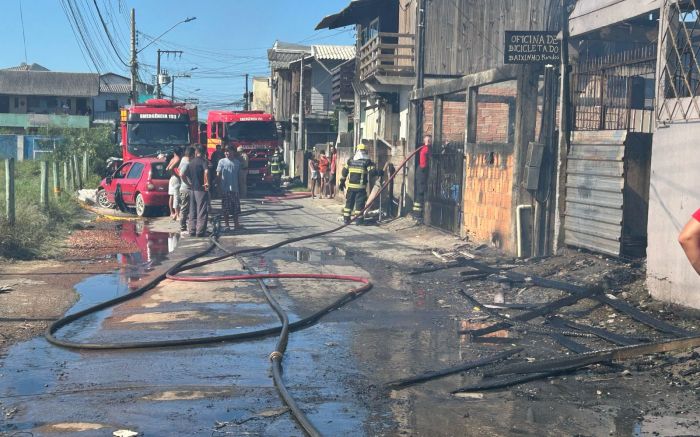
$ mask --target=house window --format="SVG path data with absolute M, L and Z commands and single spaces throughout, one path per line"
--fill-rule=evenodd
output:
M 117 112 L 119 107 L 118 102 L 118 100 L 114 100 L 110 99 L 109 100 L 105 100 L 105 111 L 108 112 Z
M 360 34 L 361 40 L 361 45 L 363 45 L 378 35 L 379 29 L 379 18 L 375 18 L 368 26 L 362 28 L 361 35 Z
M 15 97 L 14 100 L 14 108 L 18 108 L 19 106 L 19 97 Z

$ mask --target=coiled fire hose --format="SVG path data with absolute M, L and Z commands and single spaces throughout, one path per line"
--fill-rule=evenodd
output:
M 276 273 L 253 273 L 237 275 L 207 276 L 180 276 L 183 272 L 226 259 L 252 253 L 265 253 L 289 244 L 330 234 L 344 229 L 364 214 L 410 159 L 414 157 L 423 147 L 420 147 L 407 156 L 361 211 L 351 218 L 351 222 L 328 230 L 291 238 L 263 247 L 242 249 L 231 251 L 223 247 L 218 241 L 219 222 L 215 221 L 214 230 L 207 248 L 182 260 L 138 289 L 128 294 L 106 301 L 57 320 L 48 327 L 44 337 L 51 343 L 61 347 L 85 350 L 94 350 L 152 348 L 199 345 L 223 342 L 236 342 L 263 338 L 279 333 L 280 337 L 276 347 L 269 357 L 272 363 L 274 381 L 280 395 L 297 422 L 307 434 L 314 437 L 321 435 L 297 405 L 283 384 L 281 364 L 286 347 L 289 333 L 313 325 L 328 313 L 337 309 L 372 289 L 372 284 L 368 279 L 354 276 L 326 274 Z M 242 333 L 180 339 L 136 342 L 86 343 L 75 342 L 56 337 L 57 331 L 79 319 L 138 297 L 157 286 L 164 279 L 179 281 L 198 282 L 258 280 L 269 304 L 283 323 L 279 326 Z M 316 312 L 293 323 L 289 323 L 286 313 L 272 296 L 262 281 L 264 279 L 316 279 L 358 282 L 362 284 Z M 197 259 L 209 254 L 216 246 L 226 251 L 224 255 L 193 263 Z

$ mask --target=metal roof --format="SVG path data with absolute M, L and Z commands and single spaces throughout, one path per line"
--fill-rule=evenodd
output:
M 350 45 L 313 45 L 311 48 L 311 53 L 317 60 L 324 60 L 328 59 L 333 60 L 340 60 L 345 61 L 355 57 L 355 47 Z
M 97 96 L 99 92 L 99 75 L 91 73 L 69 73 L 45 71 L 26 71 L 0 70 L 0 94 L 58 96 L 83 97 L 90 97 Z
M 4 70 L 15 71 L 49 71 L 49 69 L 39 64 L 34 63 L 30 64 L 26 64 L 24 62 L 17 66 L 7 68 Z
M 297 44 L 276 41 L 272 48 L 267 50 L 269 63 L 271 70 L 288 68 L 290 63 L 298 60 L 304 55 L 311 55 L 311 47 Z
M 349 5 L 339 12 L 325 17 L 318 23 L 315 29 L 318 30 L 326 28 L 331 29 L 357 24 L 361 18 L 366 17 L 370 15 L 377 16 L 379 12 L 376 6 L 376 0 L 352 0 Z

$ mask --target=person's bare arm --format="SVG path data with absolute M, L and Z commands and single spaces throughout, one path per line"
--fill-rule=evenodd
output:
M 700 275 L 700 222 L 694 218 L 691 218 L 680 233 L 678 240 L 695 271 Z

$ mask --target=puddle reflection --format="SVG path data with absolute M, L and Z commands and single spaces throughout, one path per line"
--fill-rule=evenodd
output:
M 125 222 L 118 225 L 120 236 L 123 240 L 134 243 L 139 251 L 118 254 L 116 258 L 123 276 L 131 288 L 136 288 L 138 281 L 162 261 L 170 252 L 174 251 L 180 241 L 180 234 L 156 231 L 151 230 L 147 223 L 137 221 L 133 222 Z

